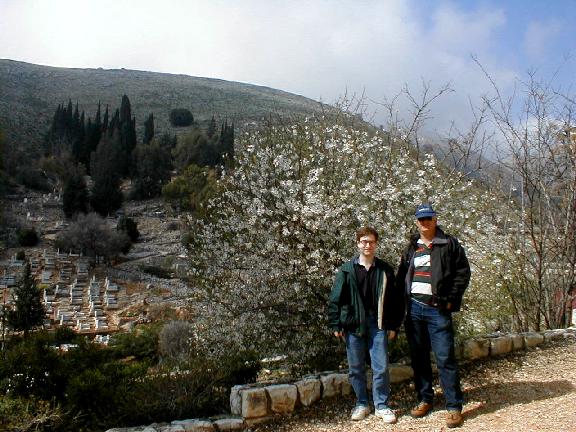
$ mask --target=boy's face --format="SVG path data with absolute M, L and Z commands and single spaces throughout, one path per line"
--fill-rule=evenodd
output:
M 365 235 L 361 237 L 357 243 L 357 246 L 360 254 L 367 258 L 373 258 L 377 247 L 377 242 L 375 236 L 371 234 Z

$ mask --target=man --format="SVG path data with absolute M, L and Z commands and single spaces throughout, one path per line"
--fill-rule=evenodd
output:
M 387 423 L 396 423 L 396 415 L 389 407 L 390 384 L 388 362 L 388 339 L 394 339 L 401 324 L 404 311 L 403 291 L 395 284 L 393 269 L 390 265 L 375 256 L 378 240 L 378 234 L 373 228 L 363 227 L 356 232 L 358 255 L 342 265 L 336 277 L 329 300 L 328 312 L 329 324 L 334 336 L 345 339 L 349 371 L 349 379 L 358 400 L 351 414 L 352 420 L 362 420 L 370 413 L 368 397 L 365 366 L 366 360 L 366 351 L 370 354 L 373 377 L 372 391 L 375 414 Z
M 423 417 L 432 409 L 434 393 L 432 383 L 432 374 L 430 348 L 434 352 L 441 386 L 444 393 L 447 412 L 446 423 L 448 427 L 457 427 L 463 423 L 462 409 L 463 399 L 454 347 L 454 333 L 451 314 L 460 310 L 463 294 L 469 283 L 471 272 L 464 250 L 455 238 L 443 232 L 437 224 L 437 215 L 431 205 L 424 204 L 417 207 L 415 214 L 418 231 L 410 240 L 408 247 L 402 257 L 397 276 L 397 283 L 404 288 L 407 301 L 407 310 L 405 328 L 410 350 L 415 383 L 419 404 L 411 410 L 412 417 Z

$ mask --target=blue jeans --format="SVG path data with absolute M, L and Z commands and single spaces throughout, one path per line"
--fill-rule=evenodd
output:
M 353 333 L 346 332 L 345 336 L 349 371 L 349 379 L 355 393 L 357 400 L 357 405 L 368 406 L 368 398 L 366 376 L 366 351 L 370 352 L 371 364 L 373 375 L 372 390 L 375 409 L 382 409 L 387 407 L 390 391 L 390 384 L 388 363 L 387 334 L 386 330 L 379 330 L 377 324 L 377 319 L 375 315 L 369 315 L 366 319 L 366 324 L 367 334 L 360 336 Z
M 451 313 L 441 311 L 434 307 L 412 300 L 410 304 L 405 325 L 408 342 L 410 347 L 412 366 L 414 373 L 415 386 L 418 393 L 419 401 L 432 403 L 434 398 L 430 350 L 434 351 L 441 386 L 443 390 L 446 402 L 446 408 L 450 410 L 462 410 L 463 396 L 460 384 L 459 372 L 454 349 L 454 334 Z

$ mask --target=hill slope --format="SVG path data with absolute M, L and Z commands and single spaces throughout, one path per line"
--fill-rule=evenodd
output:
M 176 108 L 188 108 L 200 124 L 207 122 L 214 114 L 218 120 L 228 119 L 238 126 L 272 115 L 289 116 L 319 112 L 322 108 L 320 103 L 304 97 L 265 87 L 221 80 L 180 75 L 120 69 L 76 69 L 42 66 L 0 58 L 0 126 L 5 132 L 8 144 L 29 149 L 37 147 L 48 128 L 55 110 L 60 103 L 67 103 L 69 99 L 78 104 L 80 111 L 84 110 L 87 117 L 94 117 L 99 100 L 103 110 L 108 104 L 112 112 L 120 105 L 122 95 L 128 95 L 136 121 L 139 142 L 142 138 L 143 122 L 151 112 L 155 115 L 156 136 L 165 132 L 176 133 L 169 123 L 170 110 Z

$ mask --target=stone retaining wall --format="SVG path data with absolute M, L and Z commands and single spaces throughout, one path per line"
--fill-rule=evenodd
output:
M 262 385 L 255 384 L 232 387 L 230 397 L 231 416 L 225 418 L 180 420 L 162 424 L 127 428 L 118 428 L 110 429 L 106 432 L 213 432 L 243 430 L 253 425 L 268 422 L 280 416 L 288 415 L 300 407 L 306 407 L 327 398 L 350 395 L 353 391 L 345 371 L 322 373 L 305 377 L 293 383 Z M 544 331 L 539 333 L 533 332 L 510 335 L 496 335 L 469 339 L 456 346 L 456 353 L 461 361 L 472 361 L 488 357 L 504 355 L 518 350 L 529 349 L 550 341 L 576 335 L 576 328 Z M 412 378 L 413 374 L 411 366 L 392 364 L 390 368 L 391 383 L 399 383 Z

